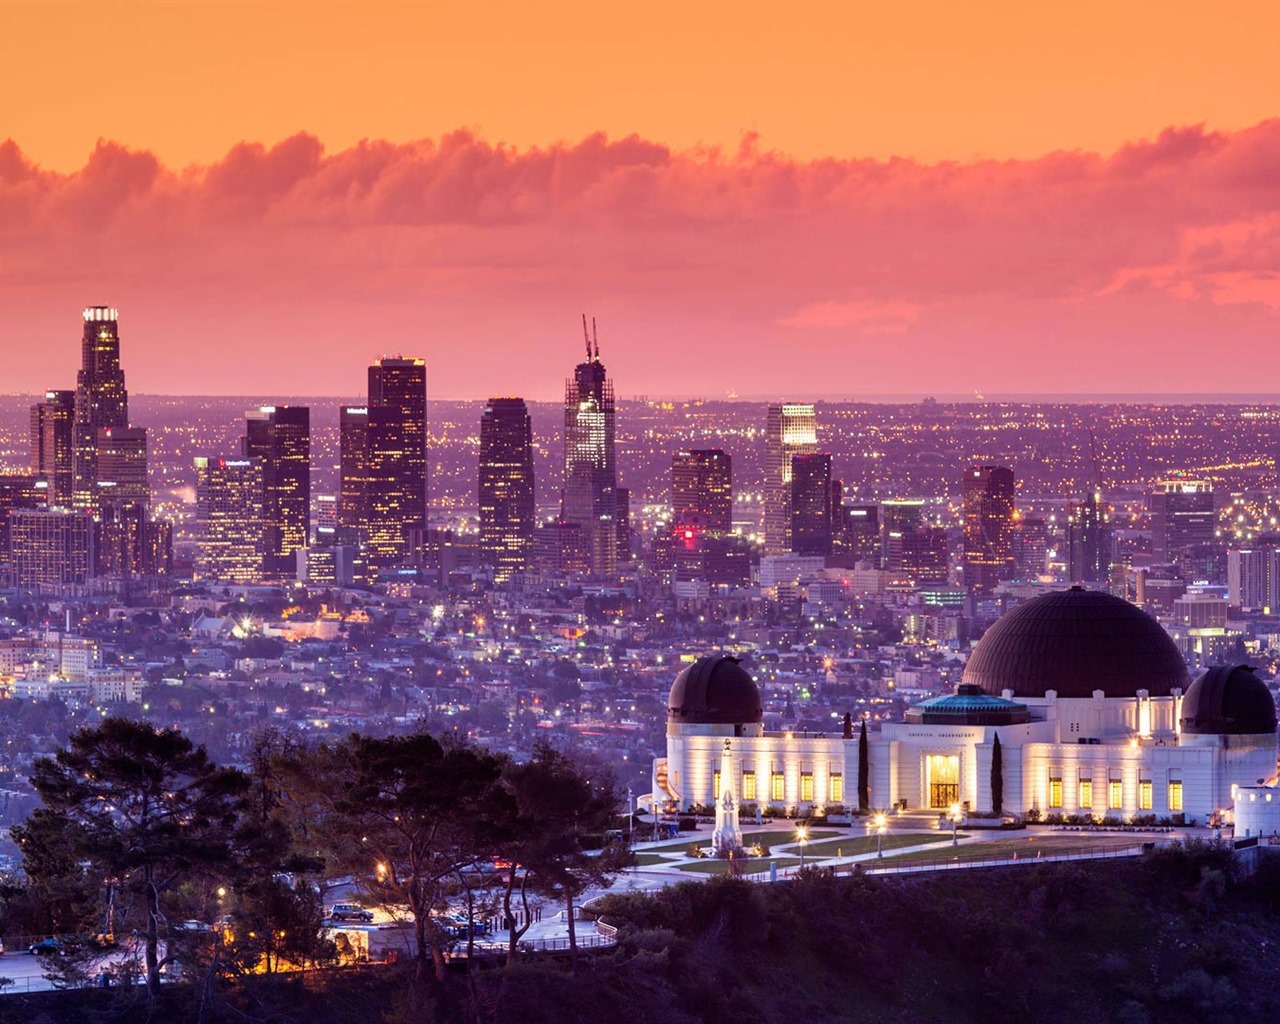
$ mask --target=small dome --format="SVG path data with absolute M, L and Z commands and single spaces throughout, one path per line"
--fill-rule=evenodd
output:
M 668 702 L 668 720 L 670 724 L 754 724 L 763 722 L 762 703 L 758 687 L 750 675 L 741 667 L 739 659 L 725 655 L 709 655 L 701 658 L 678 674 L 671 689 Z
M 987 694 L 978 685 L 960 683 L 955 693 L 929 699 L 908 709 L 905 716 L 906 722 L 912 724 L 929 724 L 995 726 L 1026 723 L 1029 719 L 1029 710 L 1026 705 Z
M 1109 593 L 1077 587 L 1045 594 L 1017 606 L 997 620 L 977 644 L 963 672 L 963 682 L 978 685 L 986 693 L 997 696 L 1010 689 L 1016 697 L 1041 698 L 1051 689 L 1061 698 L 1090 698 L 1095 690 L 1103 690 L 1107 697 L 1131 697 L 1144 689 L 1152 696 L 1169 696 L 1174 688 L 1186 689 L 1189 677 L 1180 651 L 1158 622 L 1139 608 Z
M 1196 679 L 1187 690 L 1182 701 L 1180 719 L 1182 733 L 1190 735 L 1245 735 L 1274 734 L 1277 727 L 1275 703 L 1270 692 L 1251 666 L 1213 666 Z

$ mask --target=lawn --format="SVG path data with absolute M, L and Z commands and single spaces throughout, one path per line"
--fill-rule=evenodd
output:
M 675 858 L 669 855 L 665 856 L 660 853 L 645 851 L 634 854 L 637 866 L 650 866 L 662 864 L 671 864 L 678 860 L 678 856 Z
M 1011 859 L 1016 855 L 1021 859 L 1076 853 L 1100 852 L 1137 846 L 1143 841 L 1140 837 L 1119 835 L 1108 836 L 1093 835 L 1077 837 L 1057 836 L 1034 836 L 973 843 L 952 848 L 919 851 L 894 857 L 888 866 L 894 867 L 922 863 Z
M 749 858 L 745 874 L 756 874 L 768 871 L 771 863 L 776 863 L 779 870 L 800 865 L 800 857 L 781 857 Z M 679 865 L 680 870 L 697 873 L 710 874 L 721 874 L 727 872 L 728 862 L 717 858 L 706 858 Z
M 843 839 L 807 844 L 806 857 L 828 858 L 842 855 L 853 856 L 875 852 L 877 848 L 875 836 L 852 836 Z M 887 852 L 891 850 L 951 841 L 951 834 L 931 833 L 908 833 L 886 834 L 883 838 L 883 850 Z M 960 834 L 960 838 L 965 838 L 964 834 Z

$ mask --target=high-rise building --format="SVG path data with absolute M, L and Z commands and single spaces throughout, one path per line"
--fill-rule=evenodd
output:
M 875 505 L 851 504 L 843 506 L 842 546 L 847 554 L 847 564 L 851 566 L 865 562 L 876 568 L 880 563 L 881 549 L 879 507 Z
M 494 568 L 494 581 L 501 583 L 528 568 L 532 560 L 535 523 L 535 490 L 531 420 L 523 398 L 490 398 L 481 419 L 478 489 L 481 551 Z
M 834 496 L 831 455 L 827 453 L 796 453 L 791 459 L 791 548 L 796 554 L 829 557 L 832 552 L 834 509 L 840 503 Z
M 97 481 L 98 431 L 104 428 L 122 429 L 128 427 L 128 400 L 124 374 L 121 368 L 117 309 L 94 305 L 83 311 L 82 364 L 78 373 L 74 404 L 73 449 L 73 503 L 80 508 L 94 508 L 98 497 Z
M 151 499 L 148 479 L 147 432 L 144 428 L 103 427 L 98 430 L 96 456 L 96 499 L 93 506 L 99 510 L 104 503 L 136 503 L 145 508 Z
M 579 526 L 589 551 L 591 574 L 609 577 L 615 575 L 622 538 L 617 490 L 614 389 L 599 358 L 598 340 L 592 336 L 587 338 L 587 359 L 575 367 L 573 379 L 566 380 L 564 434 L 564 485 L 561 514 L 562 521 Z
M 20 587 L 55 587 L 84 584 L 92 574 L 94 559 L 94 524 L 92 516 L 87 511 L 60 509 L 16 509 L 9 515 L 9 541 L 11 556 L 11 576 L 13 584 Z
M 376 553 L 381 564 L 402 564 L 413 560 L 409 537 L 414 530 L 424 536 L 428 526 L 428 455 L 426 370 L 423 358 L 380 358 L 368 369 L 368 398 L 370 411 L 370 450 L 379 493 L 372 496 L 371 508 L 375 521 L 386 524 L 386 541 Z
M 0 571 L 0 585 L 6 577 L 11 564 L 10 529 L 11 515 L 18 510 L 35 510 L 48 508 L 48 497 L 50 489 L 47 479 L 41 474 L 0 474 Z
M 1233 608 L 1250 611 L 1259 610 L 1269 607 L 1268 571 L 1271 552 L 1262 547 L 1243 549 L 1227 549 L 1227 579 L 1228 603 Z
M 197 513 L 196 517 L 197 549 L 193 578 L 237 582 L 255 582 L 263 576 L 263 504 L 262 471 L 256 460 L 197 457 L 194 461 L 197 476 L 196 495 Z
M 727 452 L 718 449 L 697 449 L 678 452 L 672 458 L 672 505 L 673 525 L 677 530 L 689 528 L 715 535 L 727 535 L 732 530 L 732 458 Z
M 363 549 L 368 567 L 374 571 L 415 563 L 414 545 L 427 535 L 427 505 L 428 481 L 425 362 L 421 359 L 383 358 L 369 367 L 369 405 L 343 407 L 340 412 L 340 489 L 337 518 L 344 534 L 349 534 Z
M 71 506 L 74 495 L 74 426 L 75 392 L 68 390 L 50 390 L 45 393 L 44 401 L 32 406 L 30 413 L 31 472 L 44 476 L 49 485 L 49 504 Z
M 903 567 L 902 555 L 904 537 L 924 528 L 924 501 L 920 499 L 889 499 L 880 504 L 880 522 L 882 530 L 882 545 L 881 559 L 884 568 L 895 572 L 901 571 Z
M 1049 541 L 1049 525 L 1044 519 L 1022 516 L 1015 512 L 1015 521 L 1011 536 L 1011 550 L 1013 561 L 1013 570 L 1015 578 L 1026 580 L 1034 580 L 1046 573 L 1048 563 Z
M 1012 469 L 996 466 L 972 466 L 965 471 L 962 490 L 963 504 L 963 570 L 965 587 L 973 594 L 990 593 L 998 582 L 1012 578 L 1014 574 L 1012 539 L 1014 516 L 1015 477 Z
M 150 519 L 146 502 L 126 501 L 105 501 L 100 505 L 95 536 L 95 575 L 117 577 L 166 576 L 172 573 L 172 531 L 170 522 Z
M 894 570 L 903 578 L 918 584 L 945 584 L 950 576 L 950 554 L 946 531 L 939 527 L 922 526 L 900 535 L 897 545 L 898 553 Z
M 1090 491 L 1082 503 L 1068 506 L 1065 540 L 1069 579 L 1074 583 L 1104 584 L 1110 579 L 1112 556 L 1112 538 L 1107 508 L 1100 492 Z
M 768 405 L 765 446 L 764 527 L 765 553 L 771 555 L 788 553 L 791 549 L 791 497 L 792 461 L 795 455 L 817 453 L 816 416 L 813 404 L 780 403 Z
M 1157 563 L 1172 563 L 1184 549 L 1195 546 L 1213 544 L 1215 535 L 1216 519 L 1212 480 L 1176 479 L 1157 481 L 1148 499 L 1153 555 Z
M 242 440 L 242 455 L 261 466 L 263 523 L 263 573 L 273 579 L 293 579 L 297 565 L 297 551 L 307 546 L 309 538 L 311 461 L 310 456 L 310 419 L 308 407 L 263 406 L 246 414 L 246 433 Z

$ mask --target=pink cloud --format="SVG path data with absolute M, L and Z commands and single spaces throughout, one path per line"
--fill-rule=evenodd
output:
M 520 151 L 463 131 L 406 145 L 374 140 L 331 154 L 307 134 L 269 146 L 244 142 L 211 167 L 166 168 L 149 153 L 103 141 L 76 174 L 55 174 L 29 163 L 14 142 L 0 144 L 0 326 L 11 387 L 36 390 L 66 379 L 74 368 L 77 310 L 86 302 L 111 302 L 124 310 L 127 369 L 133 387 L 156 391 L 208 390 L 354 393 L 369 355 L 391 350 L 422 352 L 430 361 L 437 394 L 478 394 L 500 389 L 553 397 L 576 350 L 572 325 L 583 307 L 600 314 L 609 364 L 623 394 L 716 392 L 731 356 L 734 386 L 741 394 L 957 390 L 1066 390 L 1119 385 L 1080 365 L 1095 357 L 1141 390 L 1232 389 L 1233 364 L 1200 365 L 1194 343 L 1208 336 L 1248 360 L 1268 357 L 1280 309 L 1280 120 L 1232 134 L 1180 127 L 1106 155 L 1063 151 L 1037 160 L 926 164 L 905 160 L 791 160 L 747 137 L 739 148 L 680 151 L 638 137 L 583 140 Z M 854 351 L 837 347 L 841 332 L 868 339 Z
M 918 320 L 921 307 L 903 302 L 880 303 L 869 300 L 860 300 L 851 302 L 824 301 L 806 307 L 779 321 L 783 325 L 800 328 L 858 328 L 865 334 L 902 333 Z

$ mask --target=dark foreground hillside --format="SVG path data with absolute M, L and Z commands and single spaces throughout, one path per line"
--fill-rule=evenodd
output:
M 263 979 L 210 990 L 202 1000 L 190 989 L 175 986 L 150 1013 L 142 994 L 95 992 L 0 998 L 0 1024 L 125 1021 L 419 1024 L 433 1021 L 520 1024 L 714 1022 L 726 1024 L 812 1024 L 826 1021 L 987 1022 L 1231 1022 L 1280 1020 L 1280 855 L 1267 858 L 1254 878 L 1236 880 L 1226 850 L 1199 847 L 1133 860 L 962 872 L 881 880 L 838 878 L 817 872 L 792 884 L 770 887 L 730 881 L 682 885 L 651 897 L 613 898 L 605 915 L 621 927 L 621 948 L 605 957 L 584 958 L 576 978 L 563 961 L 481 972 L 470 984 L 465 972 L 452 975 L 443 987 L 415 987 L 408 974 L 383 970 L 330 976 L 304 985 L 296 979 Z

